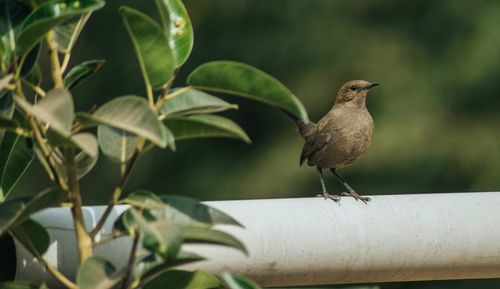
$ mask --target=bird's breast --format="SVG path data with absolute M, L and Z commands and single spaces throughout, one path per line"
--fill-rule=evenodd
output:
M 325 168 L 342 168 L 350 165 L 362 156 L 371 142 L 374 129 L 373 120 L 367 110 L 347 110 L 334 113 L 328 123 L 324 128 L 331 134 L 331 141 L 324 147 L 319 166 Z

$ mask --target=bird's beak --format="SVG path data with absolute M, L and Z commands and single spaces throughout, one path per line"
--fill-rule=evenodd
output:
M 373 82 L 369 84 L 366 88 L 366 90 L 369 90 L 380 85 L 378 82 Z

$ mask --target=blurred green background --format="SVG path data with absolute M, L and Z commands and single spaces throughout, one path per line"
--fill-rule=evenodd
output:
M 303 101 L 312 120 L 316 121 L 328 111 L 341 84 L 353 78 L 379 82 L 383 85 L 371 93 L 367 103 L 376 123 L 375 138 L 366 155 L 352 167 L 340 171 L 359 192 L 365 194 L 386 194 L 499 190 L 500 183 L 500 0 L 484 1 L 409 1 L 289 0 L 285 1 L 245 0 L 208 0 L 202 1 L 185 1 L 195 28 L 195 45 L 191 56 L 174 85 L 182 87 L 189 72 L 206 61 L 224 59 L 240 61 L 259 67 L 282 81 Z M 251 146 L 232 140 L 209 139 L 179 142 L 177 152 L 153 151 L 141 159 L 128 186 L 128 191 L 139 188 L 148 189 L 160 194 L 182 194 L 205 200 L 294 197 L 314 196 L 321 190 L 314 167 L 299 167 L 298 160 L 303 142 L 291 121 L 278 110 L 248 101 L 227 97 L 227 100 L 240 104 L 240 111 L 225 113 L 237 121 L 248 133 L 254 142 Z M 91 59 L 106 59 L 107 63 L 94 77 L 74 90 L 78 110 L 88 110 L 95 104 L 99 105 L 114 97 L 126 94 L 145 95 L 143 83 L 133 49 L 117 11 L 118 6 L 125 4 L 139 9 L 157 18 L 153 1 L 118 1 L 114 0 L 91 18 L 75 49 L 72 64 Z M 117 181 L 119 169 L 102 156 L 95 170 L 82 180 L 85 202 L 89 204 L 100 204 L 106 201 Z M 500 281 L 489 281 L 412 283 L 385 285 L 381 288 L 500 288 Z M 34 165 L 16 189 L 15 194 L 32 194 L 49 183 L 40 166 Z M 330 175 L 327 180 L 330 191 L 339 193 L 342 189 Z

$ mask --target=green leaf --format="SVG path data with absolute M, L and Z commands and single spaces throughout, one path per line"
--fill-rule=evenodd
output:
M 200 223 L 212 225 L 224 224 L 227 225 L 233 225 L 243 227 L 240 223 L 230 216 L 223 212 L 219 210 L 209 206 L 189 197 L 173 195 L 162 195 L 158 197 L 160 197 L 162 201 L 172 208 L 178 211 L 178 214 L 182 214 L 195 221 Z
M 151 280 L 155 278 L 166 271 L 178 266 L 201 261 L 206 259 L 193 253 L 181 251 L 175 259 L 166 261 L 162 258 L 156 257 L 158 256 L 154 254 L 142 261 L 136 268 L 136 272 L 137 276 L 141 278 L 142 282 L 147 283 Z
M 61 136 L 68 137 L 70 136 L 74 117 L 74 106 L 71 94 L 65 89 L 57 89 L 57 88 L 49 91 L 44 98 L 40 100 L 37 104 L 33 105 L 29 103 L 25 100 L 19 97 L 16 98 L 16 102 L 26 111 L 30 113 L 43 122 L 48 124 L 49 128 L 60 134 Z
M 15 226 L 26 220 L 31 215 L 43 209 L 50 207 L 58 206 L 66 200 L 66 195 L 63 191 L 56 189 L 48 189 L 31 198 L 21 198 L 10 200 L 0 204 L 0 235 L 2 235 Z
M 19 1 L 7 0 L 5 1 L 0 1 L 0 42 L 2 42 L 2 47 L 1 60 L 6 68 L 7 67 L 11 66 L 13 61 L 18 61 L 14 55 L 16 43 L 14 40 L 19 33 L 23 22 L 30 13 L 32 8 L 28 5 Z
M 145 190 L 138 190 L 131 193 L 125 198 L 119 202 L 123 204 L 128 204 L 134 207 L 145 209 L 161 209 L 166 207 L 166 204 L 162 200 L 162 199 L 152 192 Z
M 163 148 L 167 145 L 167 134 L 165 129 L 155 112 L 150 107 L 147 101 L 143 98 L 136 96 L 124 96 L 111 100 L 96 110 L 94 114 L 90 115 L 83 113 L 78 113 L 78 120 L 85 126 L 90 126 L 99 124 L 111 126 L 145 138 Z
M 75 161 L 78 179 L 82 178 L 83 177 L 89 172 L 90 172 L 97 162 L 98 158 L 98 154 L 94 157 L 90 155 L 83 151 L 80 151 L 75 157 Z
M 169 44 L 169 39 L 163 29 L 152 19 L 146 15 L 132 8 L 121 6 L 120 10 L 124 23 L 133 43 L 141 68 L 145 82 L 154 89 L 160 89 L 170 80 L 173 74 L 175 62 L 173 54 Z
M 182 66 L 188 58 L 193 46 L 194 38 L 193 33 L 193 29 L 191 21 L 185 7 L 181 0 L 155 0 L 157 6 L 161 17 L 163 26 L 169 38 L 170 47 L 172 48 L 175 60 L 175 68 Z
M 22 64 L 21 72 L 21 76 L 25 76 L 31 73 L 31 72 L 37 64 L 41 51 L 41 47 L 43 46 L 39 43 L 30 50 L 27 54 Z
M 19 136 L 12 132 L 7 132 L 1 141 L 0 146 L 0 203 L 4 200 L 29 166 L 33 158 L 33 151 L 28 147 L 27 140 Z
M 126 225 L 133 223 L 138 225 L 144 235 L 142 239 L 143 247 L 159 254 L 168 260 L 171 259 L 175 259 L 179 251 L 182 244 L 183 230 L 177 223 L 167 219 L 156 220 L 151 216 L 147 215 L 150 220 L 146 219 L 141 213 L 134 209 L 130 209 L 128 212 L 133 219 L 133 222 L 128 221 L 123 223 Z M 148 214 L 148 209 L 143 213 Z
M 84 26 L 92 13 L 86 13 L 82 15 L 77 19 L 73 19 L 63 24 L 56 27 L 55 30 L 57 46 L 59 52 L 64 53 L 71 51 Z
M 42 256 L 46 251 L 50 244 L 50 237 L 47 231 L 44 227 L 35 221 L 31 219 L 27 219 L 27 220 L 16 226 L 12 230 L 13 234 L 18 241 L 30 252 L 35 253 L 34 255 Z
M 78 179 L 79 179 L 86 175 L 95 165 L 98 159 L 98 145 L 96 137 L 90 133 L 80 133 L 67 138 L 56 137 L 56 140 L 49 138 L 49 140 L 53 145 L 62 146 L 67 146 L 69 145 L 78 147 L 81 151 L 78 152 L 75 157 L 76 170 Z M 54 149 L 53 155 L 60 172 L 65 174 L 66 168 L 64 161 L 64 157 L 59 149 Z M 43 158 L 39 158 L 44 166 L 46 165 Z
M 113 288 L 121 279 L 123 274 L 117 273 L 115 267 L 108 261 L 100 257 L 90 257 L 81 265 L 77 273 L 76 282 L 80 289 L 104 289 Z
M 79 133 L 74 135 L 69 139 L 86 154 L 93 158 L 97 158 L 98 156 L 98 143 L 96 138 L 93 134 L 89 133 Z
M 20 126 L 17 122 L 17 121 L 7 118 L 1 117 L 0 115 L 0 131 L 2 130 L 6 130 L 10 131 L 15 132 L 17 128 L 21 127 Z
M 98 142 L 100 147 L 103 152 L 112 162 L 120 164 L 125 163 L 132 157 L 134 153 L 139 142 L 139 137 L 124 130 L 118 129 L 104 125 L 99 125 L 97 130 L 98 138 Z
M 163 120 L 165 124 L 173 133 L 176 140 L 180 140 L 196 138 L 210 138 L 215 137 L 239 139 L 247 143 L 251 143 L 251 141 L 246 133 L 236 123 L 229 119 L 215 115 L 193 115 L 188 117 L 182 116 L 170 117 Z
M 194 243 L 213 244 L 226 246 L 238 249 L 239 250 L 248 255 L 248 252 L 246 248 L 243 243 L 234 237 L 224 232 L 216 230 L 210 228 L 200 227 L 193 227 L 184 228 L 183 233 L 185 243 Z
M 5 93 L 4 92 L 3 96 L 0 88 L 0 117 L 8 119 L 10 119 L 13 117 L 15 108 L 13 95 L 10 91 Z M 4 131 L 0 129 L 0 141 L 1 143 L 4 133 Z M 1 85 L 1 79 L 0 81 L 0 87 Z
M 100 0 L 77 0 L 61 1 L 52 1 L 39 7 L 29 15 L 23 23 L 22 29 L 17 39 L 17 50 L 20 55 L 24 55 L 33 48 L 47 32 L 68 20 L 72 17 L 88 12 L 96 10 L 104 6 L 104 1 Z
M 226 272 L 222 272 L 219 276 L 226 288 L 231 289 L 260 289 L 262 288 L 250 280 L 247 279 L 241 276 L 230 274 L 232 273 Z
M 36 85 L 40 85 L 42 78 L 40 67 L 38 64 L 35 64 L 29 74 L 25 75 L 23 78 L 30 83 Z
M 91 61 L 86 61 L 72 68 L 67 74 L 64 79 L 64 84 L 68 89 L 72 89 L 91 76 L 100 69 L 105 62 L 105 60 L 89 60 Z
M 165 116 L 178 115 L 205 114 L 219 112 L 231 109 L 237 109 L 238 105 L 231 104 L 221 99 L 201 91 L 188 87 L 177 89 L 170 93 L 170 97 L 174 96 L 174 97 L 165 102 L 161 108 L 160 113 Z
M 203 271 L 198 270 L 193 272 L 184 271 L 176 270 L 171 270 L 163 273 L 159 275 L 146 284 L 141 288 L 146 289 L 158 289 L 162 288 L 177 289 L 198 289 L 221 288 L 221 283 L 217 279 L 208 273 Z
M 300 101 L 289 89 L 276 79 L 268 74 L 254 67 L 241 63 L 229 61 L 214 61 L 202 65 L 195 69 L 188 77 L 188 83 L 195 88 L 202 90 L 227 94 L 243 97 L 279 107 L 293 114 L 305 122 L 309 122 L 306 110 Z

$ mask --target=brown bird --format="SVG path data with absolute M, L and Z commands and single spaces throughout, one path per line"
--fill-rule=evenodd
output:
M 296 121 L 300 133 L 305 140 L 300 159 L 301 166 L 305 161 L 310 166 L 316 166 L 318 171 L 322 187 L 322 194 L 317 195 L 336 202 L 340 201 L 340 196 L 328 193 L 324 181 L 322 171 L 328 168 L 349 192 L 341 194 L 347 195 L 367 203 L 371 198 L 359 195 L 335 170 L 349 166 L 363 155 L 371 142 L 374 128 L 373 120 L 366 106 L 366 100 L 369 90 L 379 85 L 376 81 L 372 83 L 362 80 L 352 80 L 342 86 L 336 96 L 335 103 L 328 113 L 316 123 L 306 123 L 288 114 Z

